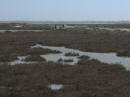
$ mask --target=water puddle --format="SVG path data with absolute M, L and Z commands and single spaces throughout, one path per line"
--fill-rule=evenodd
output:
M 51 89 L 52 90 L 56 90 L 54 91 L 62 89 L 64 86 L 62 85 L 52 84 L 47 87 Z
M 29 56 L 19 56 L 17 57 L 18 59 L 14 61 L 9 63 L 10 65 L 23 64 L 27 62 L 23 61 Z
M 26 64 L 37 63 L 35 62 L 27 62 L 25 61 L 28 56 L 19 56 L 16 58 L 18 59 L 8 63 L 10 64 L 8 65 L 15 65 L 22 64 Z
M 130 57 L 120 57 L 115 54 L 117 53 L 99 53 L 89 52 L 85 52 L 78 50 L 76 50 L 68 48 L 63 47 L 47 46 L 43 46 L 39 44 L 35 44 L 37 45 L 31 47 L 32 49 L 35 48 L 42 48 L 47 49 L 60 51 L 61 53 L 59 54 L 55 54 L 41 55 L 41 57 L 46 59 L 48 61 L 56 62 L 60 62 L 64 64 L 74 65 L 77 64 L 80 59 L 77 57 L 82 56 L 89 56 L 91 60 L 92 59 L 96 59 L 100 61 L 101 62 L 111 64 L 120 64 L 124 66 L 127 70 L 130 70 Z M 66 53 L 69 53 L 70 52 L 79 54 L 79 56 L 70 56 L 72 57 L 68 56 L 65 56 Z M 68 61 L 66 60 L 72 60 L 72 62 Z
M 0 33 L 9 32 L 24 32 L 22 31 L 29 32 L 40 32 L 44 30 L 0 30 Z
M 79 59 L 76 57 L 70 57 L 64 56 L 63 52 L 62 54 L 55 54 L 41 55 L 42 59 L 43 57 L 47 62 L 51 61 L 49 62 L 58 62 L 63 64 L 67 64 L 66 65 L 68 64 L 69 65 L 74 65 L 78 63 Z

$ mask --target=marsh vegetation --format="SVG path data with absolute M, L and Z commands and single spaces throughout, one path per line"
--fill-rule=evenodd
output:
M 77 64 L 73 66 L 71 65 L 66 65 L 59 62 L 64 61 L 61 59 L 57 62 L 48 62 L 39 55 L 57 54 L 61 54 L 62 52 L 55 50 L 46 49 L 42 48 L 30 48 L 37 44 L 54 47 L 54 46 L 59 47 L 64 47 L 69 48 L 76 49 L 89 52 L 106 53 L 116 52 L 118 56 L 123 56 L 127 57 L 130 56 L 130 33 L 126 31 L 116 31 L 104 30 L 95 28 L 97 25 L 88 25 L 93 29 L 77 28 L 68 29 L 60 30 L 54 30 L 50 29 L 46 26 L 49 30 L 40 32 L 23 32 L 25 31 L 18 32 L 0 33 L 0 92 L 0 97 L 76 97 L 74 96 L 83 97 L 130 97 L 130 71 L 127 71 L 124 67 L 119 64 L 111 64 L 103 63 L 95 59 L 91 59 L 87 56 L 79 56 L 79 54 L 71 52 L 65 53 L 66 57 L 76 57 L 80 59 Z M 36 63 L 30 64 L 26 64 L 8 65 L 7 62 L 17 60 L 17 56 L 28 56 L 25 60 L 26 62 L 32 61 L 36 61 Z M 59 89 L 55 91 L 48 87 L 48 86 L 52 85 L 63 85 L 62 89 L 56 88 Z M 103 25 L 109 27 L 125 27 L 129 28 L 129 25 L 118 25 Z M 9 25 L 1 24 L 0 29 L 12 29 L 10 25 Z M 38 26 L 33 28 L 32 25 L 29 29 L 39 29 Z M 71 62 L 73 60 L 63 60 L 67 62 Z M 83 24 L 78 26 L 84 26 Z

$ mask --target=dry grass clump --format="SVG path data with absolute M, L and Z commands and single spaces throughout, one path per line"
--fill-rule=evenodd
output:
M 89 56 L 86 56 L 84 55 L 77 58 L 84 59 L 89 59 Z
M 64 60 L 60 58 L 58 61 L 59 62 L 63 62 Z
M 60 58 L 58 61 L 59 62 L 73 62 L 73 59 L 66 59 L 64 60 Z
M 28 54 L 31 55 L 39 55 L 50 54 L 54 54 L 61 53 L 61 52 L 54 50 L 45 49 L 41 48 L 33 48 L 32 50 L 31 48 L 29 52 L 28 50 Z
M 33 61 L 38 62 L 47 61 L 45 59 L 40 57 L 40 55 L 31 55 L 27 57 L 25 61 L 27 61 L 28 62 L 29 61 Z
M 17 59 L 17 56 L 13 55 L 0 55 L 0 62 L 9 62 L 13 61 Z
M 64 62 L 73 62 L 73 59 L 67 59 L 69 60 L 64 60 Z
M 64 56 L 79 56 L 79 54 L 78 53 L 69 52 L 64 54 L 66 55 Z
M 121 50 L 117 51 L 117 56 L 130 56 L 130 51 L 126 50 Z

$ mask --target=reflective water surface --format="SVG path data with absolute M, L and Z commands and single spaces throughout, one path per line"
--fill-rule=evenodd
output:
M 68 48 L 62 47 L 48 46 L 44 46 L 39 44 L 35 44 L 37 45 L 31 47 L 32 49 L 35 48 L 42 48 L 46 49 L 55 50 L 62 52 L 63 53 L 57 54 L 53 54 L 41 55 L 41 57 L 45 58 L 47 61 L 58 62 L 59 59 L 65 60 L 67 59 L 71 59 L 74 61 L 70 62 L 63 62 L 65 61 L 61 62 L 64 64 L 75 65 L 80 59 L 77 57 L 82 56 L 89 56 L 91 60 L 92 59 L 96 59 L 100 61 L 101 62 L 111 64 L 120 64 L 124 66 L 127 70 L 130 70 L 130 57 L 120 57 L 115 54 L 117 53 L 100 53 L 90 52 L 86 52 L 78 50 Z M 79 56 L 67 57 L 69 56 L 64 56 L 65 53 L 70 53 L 68 52 L 77 53 L 79 54 Z
M 50 88 L 52 90 L 59 90 L 63 88 L 65 86 L 62 85 L 52 84 L 47 87 Z

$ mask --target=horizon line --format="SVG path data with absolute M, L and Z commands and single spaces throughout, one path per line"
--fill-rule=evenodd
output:
M 38 20 L 39 21 L 33 20 L 35 21 L 31 20 L 8 20 L 4 21 L 6 20 L 1 21 L 0 19 L 0 23 L 28 23 L 41 24 L 54 24 L 59 23 L 64 24 L 62 23 L 68 24 L 66 23 L 71 24 L 119 24 L 123 23 L 126 24 L 130 24 L 130 20 L 121 20 L 117 21 L 119 20 L 107 21 L 103 21 L 105 20 L 99 21 L 64 21 L 66 20 L 61 21 L 51 20 L 53 21 L 50 20 L 46 21 L 40 20 L 42 21 Z

